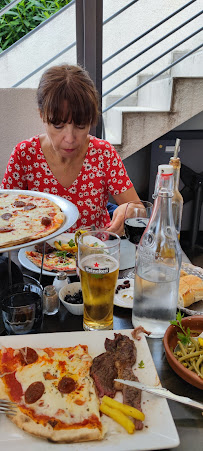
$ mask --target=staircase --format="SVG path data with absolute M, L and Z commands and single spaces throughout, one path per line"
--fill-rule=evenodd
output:
M 201 0 L 142 0 L 123 2 L 123 0 L 103 0 L 104 19 L 103 24 L 103 92 L 110 90 L 115 82 L 121 86 L 103 98 L 104 114 L 103 112 L 104 137 L 114 145 L 123 159 L 125 159 L 166 133 L 202 111 L 203 97 L 203 53 L 200 49 L 203 45 Z M 35 99 L 35 90 L 42 72 L 51 65 L 66 62 L 76 65 L 76 51 L 75 2 L 74 0 L 64 8 L 0 55 L 0 133 L 2 138 L 3 158 L 0 171 L 4 172 L 6 162 L 13 147 L 19 140 L 41 131 Z M 127 76 L 130 80 L 126 83 L 121 81 Z M 119 102 L 109 110 L 110 104 Z M 28 123 L 32 111 L 32 124 Z M 131 64 L 125 65 L 129 57 Z M 118 71 L 119 64 L 125 66 Z M 159 44 L 153 48 L 158 38 Z M 113 76 L 109 75 L 111 71 L 115 72 Z M 184 57 L 190 51 L 190 56 Z M 143 70 L 136 70 L 143 66 Z M 129 90 L 133 95 L 128 95 Z M 149 79 L 153 80 L 146 84 Z M 130 75 L 134 72 L 136 76 Z
M 137 106 L 116 106 L 104 113 L 105 134 L 107 140 L 114 144 L 123 160 L 139 150 L 197 114 L 202 112 L 203 98 L 203 51 L 196 52 L 178 65 L 172 68 L 169 76 L 159 79 L 148 84 L 138 91 L 138 95 L 134 100 Z M 140 76 L 138 83 L 141 84 L 146 78 L 150 78 L 150 74 L 146 76 Z M 180 52 L 172 54 L 174 60 L 180 56 Z

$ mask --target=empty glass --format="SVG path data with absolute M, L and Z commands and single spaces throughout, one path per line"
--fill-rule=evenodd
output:
M 42 299 L 42 295 L 43 291 L 41 286 L 36 280 L 36 283 L 22 283 L 16 284 L 7 289 L 3 294 L 2 307 L 2 316 L 4 324 L 6 330 L 9 335 L 35 333 L 39 332 L 42 324 L 43 316 Z

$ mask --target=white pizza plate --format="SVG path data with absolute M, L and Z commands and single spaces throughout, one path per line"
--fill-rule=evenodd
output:
M 29 242 L 29 246 L 36 244 L 55 237 L 66 231 L 77 221 L 79 214 L 77 207 L 69 201 L 59 196 L 54 195 L 35 191 L 23 190 L 0 190 L 0 194 L 3 193 L 21 194 L 28 195 L 36 197 L 43 197 L 53 202 L 58 205 L 61 209 L 65 216 L 64 222 L 58 230 L 51 234 L 46 237 L 36 240 Z M 17 249 L 27 247 L 28 243 L 18 245 L 5 248 L 0 248 L 0 253 Z
M 127 278 L 119 279 L 117 281 L 116 287 L 119 285 L 123 285 L 123 283 L 125 280 L 129 280 L 130 284 L 130 287 L 128 288 L 122 289 L 122 288 L 117 292 L 119 293 L 115 293 L 114 300 L 114 305 L 125 308 L 131 308 L 132 310 L 133 304 L 133 299 L 134 283 L 134 279 L 129 279 L 126 277 Z
M 41 269 L 31 262 L 26 256 L 25 252 L 28 251 L 35 251 L 35 245 L 34 245 L 21 249 L 18 253 L 18 259 L 22 266 L 31 271 L 39 274 L 41 273 Z M 75 234 L 73 233 L 69 233 L 67 232 L 57 236 L 57 239 L 54 238 L 46 240 L 50 245 L 54 246 L 54 241 L 60 241 L 64 243 L 68 243 L 72 238 L 74 241 Z M 43 275 L 51 276 L 55 277 L 56 273 L 56 272 L 44 270 L 42 272 Z M 76 271 L 71 271 L 66 273 L 68 276 L 72 276 L 76 275 Z
M 187 308 L 183 307 L 182 306 L 178 304 L 177 307 L 184 313 L 191 316 L 196 315 L 203 315 L 203 300 L 201 300 L 193 304 Z M 199 277 L 203 280 L 203 269 L 201 268 L 188 263 L 182 263 L 181 268 L 181 269 L 185 271 L 189 274 L 195 275 Z
M 142 406 L 145 417 L 144 427 L 142 431 L 138 431 L 133 434 L 129 434 L 119 425 L 109 418 L 103 415 L 102 420 L 108 427 L 108 431 L 105 437 L 102 441 L 87 442 L 71 444 L 53 444 L 24 432 L 8 420 L 6 416 L 1 415 L 0 428 L 0 449 L 10 451 L 22 451 L 22 449 L 29 449 L 29 451 L 87 451 L 91 450 L 100 451 L 141 451 L 165 449 L 177 447 L 179 444 L 179 437 L 167 403 L 166 399 L 144 392 L 142 394 Z M 106 337 L 113 339 L 115 333 L 119 332 L 127 335 L 132 339 L 131 330 L 124 330 L 120 331 L 100 331 L 59 333 L 28 335 L 26 337 L 26 345 L 32 347 L 49 347 L 74 346 L 78 344 L 84 344 L 88 345 L 89 354 L 93 357 L 105 351 L 104 346 L 104 342 Z M 145 367 L 140 369 L 135 365 L 137 375 L 140 381 L 145 384 L 158 386 L 160 383 L 144 334 L 140 341 L 135 341 L 137 349 L 137 363 L 143 360 Z M 25 346 L 25 336 L 8 336 L 0 337 L 0 346 L 19 348 Z M 122 400 L 116 395 L 118 400 Z
M 32 263 L 26 256 L 25 252 L 28 251 L 35 251 L 35 245 L 34 245 L 21 249 L 18 253 L 18 259 L 22 266 L 29 270 L 37 273 L 41 273 L 41 269 Z M 57 240 L 54 238 L 45 240 L 51 245 L 54 246 L 54 241 L 61 241 L 63 243 L 68 243 L 71 239 L 75 240 L 75 233 L 69 233 L 67 232 L 57 236 Z M 98 242 L 98 245 L 102 243 L 102 247 L 106 245 L 99 239 L 95 237 L 94 238 L 90 236 L 90 243 L 93 242 Z M 43 275 L 46 275 L 55 277 L 56 273 L 57 272 L 51 271 L 43 270 Z M 72 276 L 76 275 L 76 270 L 74 271 L 67 272 L 67 276 Z

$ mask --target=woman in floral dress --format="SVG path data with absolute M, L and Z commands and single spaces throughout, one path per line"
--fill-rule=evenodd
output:
M 79 211 L 79 219 L 69 231 L 73 232 L 79 228 L 93 225 L 97 228 L 106 228 L 121 235 L 123 231 L 124 215 L 127 202 L 140 200 L 127 174 L 126 170 L 120 157 L 112 145 L 106 141 L 95 137 L 89 134 L 90 127 L 97 123 L 99 113 L 98 108 L 98 96 L 94 85 L 88 73 L 79 66 L 61 65 L 49 68 L 42 76 L 37 91 L 38 106 L 41 118 L 44 123 L 45 133 L 25 140 L 16 145 L 10 157 L 1 186 L 4 189 L 16 189 L 31 190 L 58 195 L 70 201 L 76 205 Z M 106 208 L 110 193 L 118 206 L 114 212 L 112 221 Z

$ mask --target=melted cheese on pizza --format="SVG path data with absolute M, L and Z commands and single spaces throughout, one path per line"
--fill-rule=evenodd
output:
M 5 191 L 0 192 L 0 246 L 4 247 L 7 245 L 18 242 L 26 242 L 48 235 L 59 228 L 62 224 L 64 220 L 64 215 L 60 209 L 55 203 L 44 197 L 21 194 L 16 194 L 8 193 Z
M 76 261 L 74 257 L 73 258 L 69 257 L 62 257 L 57 255 L 58 251 L 56 251 L 49 254 L 44 254 L 43 269 L 44 269 L 48 271 L 75 271 L 76 269 Z M 28 259 L 34 264 L 39 267 L 41 267 L 42 261 L 42 256 L 43 255 L 38 252 L 34 251 L 26 251 L 25 254 Z
M 10 356 L 6 349 L 5 359 L 3 352 L 2 356 L 1 369 L 2 374 L 11 371 L 11 373 L 4 376 L 5 381 L 10 395 L 9 397 L 18 403 L 19 408 L 25 413 L 32 418 L 43 424 L 54 421 L 56 429 L 67 428 L 81 426 L 102 428 L 100 423 L 99 406 L 92 379 L 89 375 L 89 369 L 91 365 L 91 358 L 88 353 L 86 346 L 79 345 L 73 348 L 52 349 L 52 348 L 30 350 L 37 353 L 37 360 L 31 363 L 26 361 L 26 349 L 15 351 L 13 371 L 9 360 Z M 35 400 L 36 393 L 38 388 L 43 389 L 40 398 Z M 18 366 L 19 359 L 25 359 L 25 364 Z

